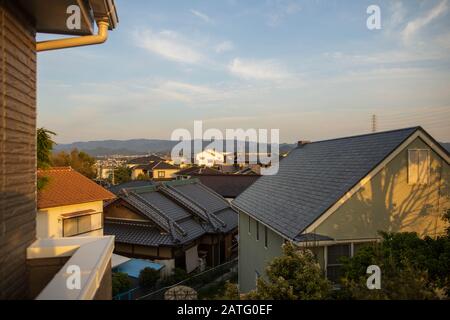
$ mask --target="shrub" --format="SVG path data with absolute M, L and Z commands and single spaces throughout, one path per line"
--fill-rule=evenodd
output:
M 159 271 L 148 267 L 146 267 L 140 271 L 139 278 L 139 283 L 142 287 L 149 288 L 155 286 L 160 277 L 160 275 Z
M 115 296 L 121 293 L 128 291 L 131 287 L 131 281 L 126 273 L 117 272 L 112 274 L 112 286 L 113 296 Z

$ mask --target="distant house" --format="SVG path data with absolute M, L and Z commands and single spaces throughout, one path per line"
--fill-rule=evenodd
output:
M 62 168 L 52 168 L 45 170 L 38 170 L 37 174 L 39 178 L 44 178 L 48 181 L 43 189 L 37 192 L 37 206 L 38 210 L 36 223 L 37 237 L 41 239 L 80 236 L 103 236 L 103 201 L 115 198 L 115 195 L 69 167 Z
M 204 166 L 193 166 L 191 167 L 185 168 L 181 170 L 180 170 L 175 174 L 176 178 L 180 180 L 184 179 L 188 179 L 195 175 L 220 175 L 222 174 L 219 170 L 212 168 Z
M 150 156 L 145 156 L 132 159 L 127 162 L 127 167 L 132 168 L 139 165 L 146 165 L 154 163 L 157 163 L 161 161 L 165 161 L 164 159 L 156 155 L 148 155 Z
M 449 153 L 426 132 L 420 127 L 405 129 L 309 143 L 301 143 L 282 161 L 277 175 L 263 176 L 233 201 L 233 205 L 239 212 L 239 287 L 243 293 L 255 288 L 255 276 L 264 275 L 264 268 L 270 260 L 281 254 L 281 245 L 286 241 L 311 248 L 315 254 L 326 275 L 332 280 L 338 279 L 340 272 L 340 257 L 351 256 L 365 243 L 380 240 L 379 231 L 402 232 L 416 232 L 421 236 L 436 236 L 443 233 L 446 227 L 441 217 L 450 208 L 449 195 L 450 172 Z
M 222 152 L 219 152 L 213 149 L 208 149 L 203 151 L 196 154 L 195 157 L 195 163 L 200 166 L 206 166 L 211 167 L 216 165 L 225 163 L 227 154 Z
M 196 180 L 162 182 L 154 186 L 126 189 L 119 194 L 117 199 L 105 206 L 105 234 L 115 235 L 115 253 L 130 257 L 151 259 L 166 265 L 166 271 L 177 267 L 182 268 L 190 272 L 203 265 L 214 266 L 229 260 L 233 255 L 233 250 L 237 250 L 236 241 L 238 217 L 236 212 L 225 199 Z
M 154 162 L 150 164 L 143 165 L 139 165 L 132 167 L 131 179 L 134 180 L 145 178 L 156 180 L 170 180 L 176 177 L 175 173 L 179 171 L 179 168 L 166 162 L 160 161 L 158 162 Z
M 144 180 L 134 180 L 111 186 L 108 188 L 108 190 L 116 195 L 117 195 L 124 189 L 130 189 L 139 187 L 150 186 L 154 185 L 154 181 Z
M 260 178 L 260 176 L 251 174 L 250 175 L 240 174 L 200 174 L 194 173 L 190 177 L 198 179 L 201 183 L 210 188 L 225 198 L 229 200 L 235 199 L 238 196 Z

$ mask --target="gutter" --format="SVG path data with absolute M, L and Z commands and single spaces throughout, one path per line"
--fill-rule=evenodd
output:
M 109 23 L 105 21 L 97 21 L 98 29 L 98 35 L 92 35 L 77 37 L 53 40 L 38 42 L 36 44 L 36 50 L 37 52 L 53 50 L 90 45 L 100 44 L 103 43 L 107 40 L 108 36 Z

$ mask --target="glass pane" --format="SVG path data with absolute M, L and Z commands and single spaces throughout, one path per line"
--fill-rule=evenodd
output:
M 337 245 L 329 246 L 327 250 L 328 250 L 328 265 L 333 264 L 340 264 L 340 258 L 343 257 L 350 257 L 350 247 L 349 243 L 344 245 Z
M 408 183 L 414 184 L 413 183 L 418 183 L 418 165 L 419 159 L 418 150 L 409 150 L 408 172 Z
M 77 218 L 74 218 L 70 219 L 64 219 L 63 222 L 63 233 L 64 237 L 69 237 L 77 234 L 78 233 L 77 222 Z
M 342 271 L 341 266 L 329 266 L 327 269 L 327 277 L 330 281 L 334 283 L 338 283 L 340 278 L 342 275 Z
M 429 154 L 428 150 L 420 150 L 418 153 L 418 182 L 422 184 L 426 184 L 428 183 L 429 173 L 430 168 L 429 167 Z
M 85 216 L 79 217 L 79 234 L 88 232 L 92 230 L 92 216 L 90 215 Z

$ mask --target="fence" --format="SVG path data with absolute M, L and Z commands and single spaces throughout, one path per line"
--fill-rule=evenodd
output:
M 226 274 L 237 270 L 237 264 L 238 260 L 234 259 L 221 265 L 211 268 L 199 273 L 195 274 L 188 278 L 178 283 L 168 286 L 156 289 L 151 292 L 146 292 L 146 294 L 142 288 L 137 288 L 122 294 L 122 299 L 152 300 L 164 300 L 164 294 L 167 290 L 176 286 L 183 285 L 191 287 L 196 290 L 197 290 L 208 284 L 209 284 L 218 278 Z

